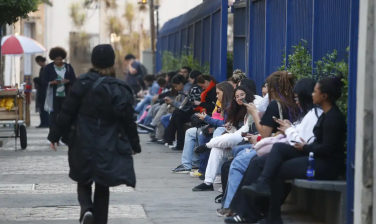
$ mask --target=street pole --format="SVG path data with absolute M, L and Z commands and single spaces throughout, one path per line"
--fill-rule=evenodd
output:
M 149 3 L 150 24 L 151 40 L 151 46 L 153 61 L 153 75 L 156 71 L 156 63 L 155 46 L 155 29 L 154 12 L 154 0 L 150 0 Z
M 4 25 L 0 24 L 0 89 L 2 85 L 3 86 L 4 81 L 3 76 L 3 62 L 2 58 L 3 59 L 1 46 L 1 42 L 3 34 L 2 35 L 3 30 L 3 26 Z

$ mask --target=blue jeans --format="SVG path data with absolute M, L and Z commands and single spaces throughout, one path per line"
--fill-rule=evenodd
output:
M 213 134 L 213 137 L 207 137 L 203 135 L 199 135 L 198 139 L 199 141 L 199 146 L 203 145 L 209 142 L 212 138 L 220 136 L 225 130 L 225 128 L 224 127 L 220 127 L 216 129 Z M 207 151 L 207 152 L 200 154 L 200 160 L 199 171 L 201 174 L 205 174 L 206 170 L 206 169 L 210 155 L 210 151 Z
M 185 139 L 182 157 L 182 163 L 185 169 L 192 169 L 192 164 L 197 167 L 198 167 L 199 163 L 199 157 L 193 152 L 196 145 L 196 138 L 197 128 L 191 128 L 187 130 L 185 134 Z
M 224 208 L 229 208 L 229 207 L 234 196 L 241 182 L 250 162 L 253 157 L 257 155 L 257 152 L 253 149 L 249 150 L 251 151 L 245 150 L 252 147 L 251 143 L 246 145 L 242 145 L 234 147 L 233 150 L 236 148 L 237 151 L 240 151 L 232 162 L 230 167 L 227 188 L 226 193 L 226 197 L 224 203 Z M 239 150 L 244 149 L 241 151 Z
M 151 101 L 153 97 L 154 96 L 148 95 L 140 102 L 139 102 L 135 108 L 135 111 L 139 113 L 138 119 L 139 121 L 139 119 L 145 111 L 148 105 L 149 106 L 151 103 Z
M 172 115 L 173 114 L 168 114 L 161 117 L 161 122 L 165 129 L 167 128 L 170 121 L 170 119 Z

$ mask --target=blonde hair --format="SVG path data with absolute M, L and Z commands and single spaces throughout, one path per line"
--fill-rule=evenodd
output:
M 245 73 L 240 70 L 241 69 L 237 69 L 233 72 L 233 76 L 231 78 L 230 77 L 228 81 L 230 81 L 236 84 L 237 84 L 242 80 L 247 78 Z
M 109 76 L 116 77 L 116 74 L 114 66 L 110 66 L 112 67 L 101 69 L 103 68 L 98 68 L 94 66 L 89 70 L 100 74 L 103 76 Z

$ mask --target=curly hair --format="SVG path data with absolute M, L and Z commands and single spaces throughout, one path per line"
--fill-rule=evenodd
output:
M 294 97 L 293 90 L 295 80 L 294 75 L 286 71 L 276 71 L 269 76 L 266 81 L 268 88 L 269 100 L 275 100 L 281 104 L 283 110 L 289 112 L 290 121 L 294 121 L 297 117 L 299 113 L 299 109 L 294 101 Z
M 51 60 L 55 60 L 58 57 L 62 57 L 62 59 L 65 59 L 67 57 L 67 53 L 66 50 L 60 47 L 54 47 L 56 48 L 52 48 L 49 53 L 49 57 Z
M 233 76 L 231 78 L 230 77 L 228 81 L 230 81 L 236 84 L 237 84 L 242 80 L 247 78 L 245 73 L 243 72 L 241 71 L 243 70 L 238 69 L 233 72 Z

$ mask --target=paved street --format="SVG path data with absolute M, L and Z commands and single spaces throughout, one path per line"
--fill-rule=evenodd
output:
M 41 130 L 33 128 L 28 128 L 28 148 L 24 151 L 14 151 L 14 141 L 9 139 L 0 151 L 0 224 L 28 223 L 33 224 L 63 224 L 77 223 L 79 209 L 75 191 L 75 183 L 68 178 L 67 147 L 58 147 L 58 152 L 54 152 L 49 149 L 46 138 L 48 130 Z M 200 193 L 192 192 L 191 188 L 202 182 L 188 175 L 172 174 L 170 170 L 180 164 L 181 153 L 173 151 L 165 147 L 145 144 L 148 139 L 148 135 L 141 135 L 143 153 L 135 157 L 135 165 L 137 177 L 137 189 L 133 189 L 123 186 L 111 189 L 110 216 L 109 224 L 166 224 L 170 223 L 207 224 L 222 223 L 223 219 L 216 216 L 215 211 L 220 206 L 214 203 L 214 198 L 219 194 L 217 191 Z M 285 216 L 285 220 L 289 223 L 302 223 L 302 220 Z M 34 113 L 32 117 L 32 127 L 37 126 L 38 118 Z M 216 191 L 221 185 L 215 185 Z

